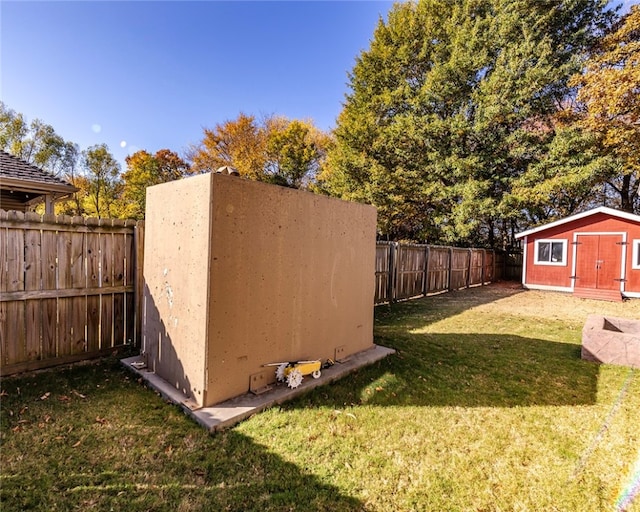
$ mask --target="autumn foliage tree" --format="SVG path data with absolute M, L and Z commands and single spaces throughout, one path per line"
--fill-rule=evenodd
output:
M 211 129 L 204 129 L 204 137 L 198 145 L 191 148 L 189 156 L 194 170 L 198 172 L 214 171 L 223 166 L 230 166 L 236 168 L 241 176 L 251 179 L 296 188 L 310 188 L 324 161 L 330 137 L 308 121 L 292 120 L 283 117 L 271 116 L 259 120 L 242 112 L 236 119 L 217 124 Z
M 82 152 L 81 165 L 86 188 L 84 189 L 85 201 L 84 209 L 86 214 L 97 217 L 120 217 L 118 199 L 122 189 L 122 184 L 120 178 L 120 165 L 110 152 L 106 144 L 98 144 L 88 148 Z
M 122 175 L 123 184 L 122 189 L 122 214 L 127 217 L 141 219 L 145 217 L 146 189 L 150 186 L 180 179 L 192 174 L 191 166 L 176 153 L 168 149 L 161 149 L 154 154 L 141 150 L 125 158 L 127 169 Z
M 630 10 L 599 43 L 586 65 L 584 73 L 574 79 L 572 83 L 580 88 L 577 98 L 583 105 L 583 111 L 579 115 L 575 125 L 596 138 L 599 156 L 612 160 L 611 170 L 606 177 L 606 183 L 618 197 L 618 207 L 627 212 L 640 211 L 638 193 L 640 185 L 640 5 L 633 5 Z

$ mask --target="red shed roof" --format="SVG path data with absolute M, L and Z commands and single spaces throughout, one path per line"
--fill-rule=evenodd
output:
M 593 215 L 601 213 L 615 217 L 640 223 L 640 215 L 638 215 L 602 206 L 583 212 L 549 223 L 521 232 L 516 235 L 517 239 L 554 227 Z

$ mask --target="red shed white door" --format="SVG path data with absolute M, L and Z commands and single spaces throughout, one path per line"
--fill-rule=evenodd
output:
M 621 283 L 623 268 L 622 262 L 624 245 L 623 247 L 623 234 L 576 234 L 576 260 L 574 293 L 579 296 L 590 298 L 606 298 L 612 300 L 621 300 Z

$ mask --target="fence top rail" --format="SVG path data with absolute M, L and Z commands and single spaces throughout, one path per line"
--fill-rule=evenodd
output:
M 111 232 L 122 229 L 130 231 L 137 226 L 143 226 L 145 221 L 138 221 L 130 219 L 93 218 L 89 217 L 47 214 L 41 214 L 34 212 L 5 211 L 0 209 L 0 226 L 31 229 L 60 230 L 70 230 L 82 232 L 90 232 L 104 230 Z

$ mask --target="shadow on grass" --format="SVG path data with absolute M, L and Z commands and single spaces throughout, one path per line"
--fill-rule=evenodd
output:
M 509 281 L 503 281 L 484 286 L 477 286 L 466 289 L 457 290 L 392 304 L 382 304 L 375 307 L 375 314 L 376 324 L 396 324 L 401 323 L 408 328 L 419 328 L 462 313 L 472 308 L 507 298 L 518 294 L 527 292 L 520 283 Z
M 3 446 L 0 455 L 0 507 L 1 511 L 44 510 L 141 510 L 168 511 L 183 510 L 282 511 L 348 511 L 365 510 L 362 503 L 293 464 L 272 453 L 249 438 L 232 430 L 211 436 L 182 413 L 178 408 L 165 404 L 160 397 L 143 387 L 114 361 L 2 381 L 1 433 Z
M 450 406 L 473 407 L 562 406 L 588 405 L 596 403 L 598 365 L 580 359 L 580 346 L 517 336 L 488 334 L 406 334 L 401 338 L 386 339 L 378 336 L 376 343 L 397 349 L 398 353 L 359 371 L 332 385 L 320 388 L 292 403 L 291 407 L 310 406 L 341 406 L 367 404 L 385 406 Z

